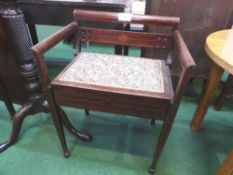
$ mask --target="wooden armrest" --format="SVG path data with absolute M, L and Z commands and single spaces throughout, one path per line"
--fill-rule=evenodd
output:
M 37 63 L 38 68 L 41 81 L 43 89 L 46 91 L 50 82 L 47 65 L 45 63 L 43 54 L 48 50 L 64 39 L 71 34 L 76 31 L 77 27 L 77 24 L 74 22 L 61 29 L 52 35 L 45 39 L 40 42 L 31 48 L 32 51 L 35 57 L 35 59 Z
M 174 104 L 169 112 L 171 113 L 170 116 L 173 120 L 178 109 L 181 99 L 182 95 L 187 84 L 195 70 L 196 66 L 196 64 L 193 59 L 182 37 L 179 31 L 175 31 L 173 34 L 174 42 L 176 49 L 176 53 L 177 55 L 182 68 L 182 71 L 177 85 L 175 90 L 175 94 L 173 104 Z
M 180 63 L 182 67 L 182 69 L 186 69 L 191 67 L 195 68 L 196 67 L 196 63 L 195 63 L 193 58 L 190 53 L 184 41 L 182 36 L 179 31 L 175 31 L 173 34 L 175 47 L 176 47 L 176 53 L 180 62 Z
M 51 48 L 71 34 L 76 31 L 77 27 L 77 23 L 73 22 L 58 31 L 47 38 L 43 40 L 31 48 L 33 52 L 37 53 L 38 54 L 42 54 L 44 53 Z

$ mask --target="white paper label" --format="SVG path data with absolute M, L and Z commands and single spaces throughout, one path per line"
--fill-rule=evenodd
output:
M 127 22 L 131 22 L 132 16 L 132 14 L 128 13 L 119 13 L 118 16 L 118 21 Z

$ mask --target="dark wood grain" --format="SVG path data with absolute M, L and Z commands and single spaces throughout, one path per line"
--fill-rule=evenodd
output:
M 147 24 L 152 26 L 154 25 L 171 26 L 175 27 L 179 24 L 180 20 L 178 17 L 174 17 L 158 16 L 146 15 L 126 14 L 124 15 L 126 16 L 131 15 L 130 20 L 128 20 L 128 18 L 123 19 L 118 16 L 122 14 L 111 12 L 107 12 L 103 14 L 103 13 L 98 11 L 80 10 L 75 10 L 74 13 L 74 17 L 76 20 L 83 21 L 94 21 L 99 22 L 118 23 L 130 23 L 143 24 Z
M 112 44 L 116 44 L 132 46 L 143 47 L 148 48 L 165 49 L 171 46 L 171 35 L 159 34 L 154 34 L 142 32 L 133 32 L 114 30 L 102 29 L 84 28 L 80 27 L 78 31 L 78 36 L 80 40 L 80 41 L 87 42 L 101 43 Z
M 85 108 L 97 111 L 108 112 L 126 115 L 136 116 L 146 118 L 157 118 L 161 120 L 164 120 L 170 105 L 170 100 L 154 99 L 149 99 L 146 97 L 141 96 L 126 95 L 118 93 L 100 91 L 96 91 L 92 89 L 82 88 L 73 86 L 69 87 L 67 85 L 61 86 L 61 83 L 57 82 L 53 82 L 54 93 L 57 101 L 60 105 L 64 106 L 68 106 L 80 108 Z M 67 91 L 67 87 L 70 89 Z

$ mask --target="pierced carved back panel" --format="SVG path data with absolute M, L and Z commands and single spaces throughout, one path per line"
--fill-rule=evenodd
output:
M 78 39 L 83 42 L 92 42 L 104 44 L 109 44 L 122 45 L 133 46 L 149 48 L 164 49 L 170 48 L 172 39 L 170 35 L 160 34 L 156 34 L 141 32 L 133 32 L 117 30 L 98 29 L 94 28 L 84 28 L 80 27 L 78 30 Z

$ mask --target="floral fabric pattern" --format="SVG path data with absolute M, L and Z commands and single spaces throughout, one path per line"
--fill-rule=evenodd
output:
M 78 83 L 108 87 L 120 88 L 124 89 L 153 92 L 161 93 L 164 92 L 163 80 L 162 71 L 161 60 L 124 56 L 114 55 L 95 53 L 82 52 L 78 54 L 78 57 L 68 69 L 60 76 L 59 81 Z

